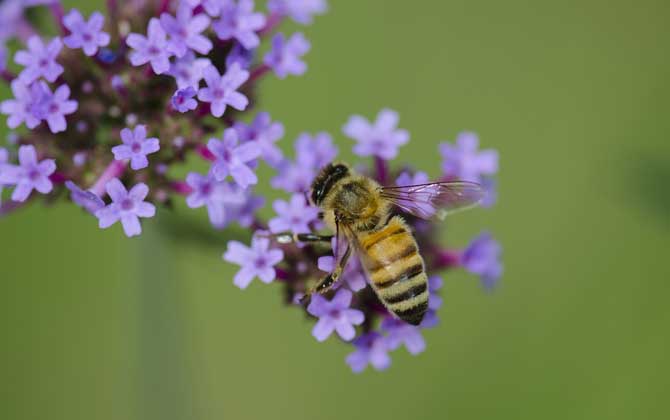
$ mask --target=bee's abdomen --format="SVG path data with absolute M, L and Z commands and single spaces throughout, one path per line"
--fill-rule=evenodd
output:
M 402 219 L 393 217 L 385 227 L 360 239 L 361 248 L 364 255 L 363 261 L 370 280 L 375 291 L 386 307 L 404 321 L 417 326 L 421 321 L 428 307 L 428 284 L 423 261 L 414 238 Z

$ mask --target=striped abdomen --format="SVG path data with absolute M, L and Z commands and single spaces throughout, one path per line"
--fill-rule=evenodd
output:
M 419 325 L 428 307 L 428 283 L 424 268 L 424 262 L 418 251 L 418 247 L 414 238 L 408 227 L 402 219 L 396 216 L 390 219 L 386 226 L 373 232 L 364 234 L 359 236 L 359 251 L 361 255 L 361 260 L 365 268 L 372 286 L 380 299 L 388 309 L 404 321 L 413 325 Z

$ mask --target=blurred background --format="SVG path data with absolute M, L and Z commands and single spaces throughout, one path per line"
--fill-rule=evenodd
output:
M 331 12 L 303 31 L 312 42 L 307 76 L 280 81 L 271 76 L 262 83 L 262 108 L 287 126 L 286 147 L 300 131 L 326 130 L 335 135 L 344 157 L 349 158 L 352 142 L 341 135 L 341 127 L 351 113 L 373 117 L 383 106 L 396 109 L 413 137 L 400 159 L 436 175 L 440 168 L 436 145 L 465 129 L 479 132 L 483 147 L 500 151 L 499 202 L 495 209 L 467 212 L 450 220 L 443 241 L 458 247 L 485 228 L 503 244 L 505 272 L 499 289 L 485 294 L 473 276 L 459 272 L 446 276 L 440 327 L 425 331 L 428 350 L 417 357 L 396 350 L 390 370 L 353 375 L 343 359 L 351 348 L 334 340 L 318 344 L 309 333 L 312 324 L 300 312 L 283 307 L 278 286 L 255 283 L 243 292 L 231 284 L 235 268 L 219 260 L 227 239 L 207 228 L 205 212 L 159 212 L 158 223 L 145 223 L 145 235 L 128 241 L 119 228 L 102 231 L 75 206 L 63 204 L 47 210 L 35 205 L 0 221 L 0 283 L 2 376 L 0 418 L 7 419 L 354 419 L 386 418 L 607 419 L 661 418 L 670 414 L 665 394 L 670 384 L 668 310 L 670 230 L 670 78 L 670 7 L 666 1 L 436 1 L 331 1 Z M 82 0 L 63 2 L 89 12 L 103 5 Z

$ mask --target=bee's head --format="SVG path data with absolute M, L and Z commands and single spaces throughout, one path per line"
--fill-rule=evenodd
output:
M 323 168 L 313 182 L 311 188 L 311 201 L 315 206 L 320 206 L 327 195 L 335 184 L 340 180 L 349 175 L 351 171 L 347 165 L 342 163 L 330 163 Z

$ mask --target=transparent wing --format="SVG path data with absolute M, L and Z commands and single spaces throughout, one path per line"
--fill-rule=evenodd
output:
M 460 181 L 452 182 L 439 182 L 417 185 L 382 187 L 380 193 L 383 198 L 387 199 L 404 211 L 418 217 L 425 219 L 443 219 L 448 215 L 471 208 L 479 204 L 484 197 L 485 191 L 481 185 L 473 182 Z

